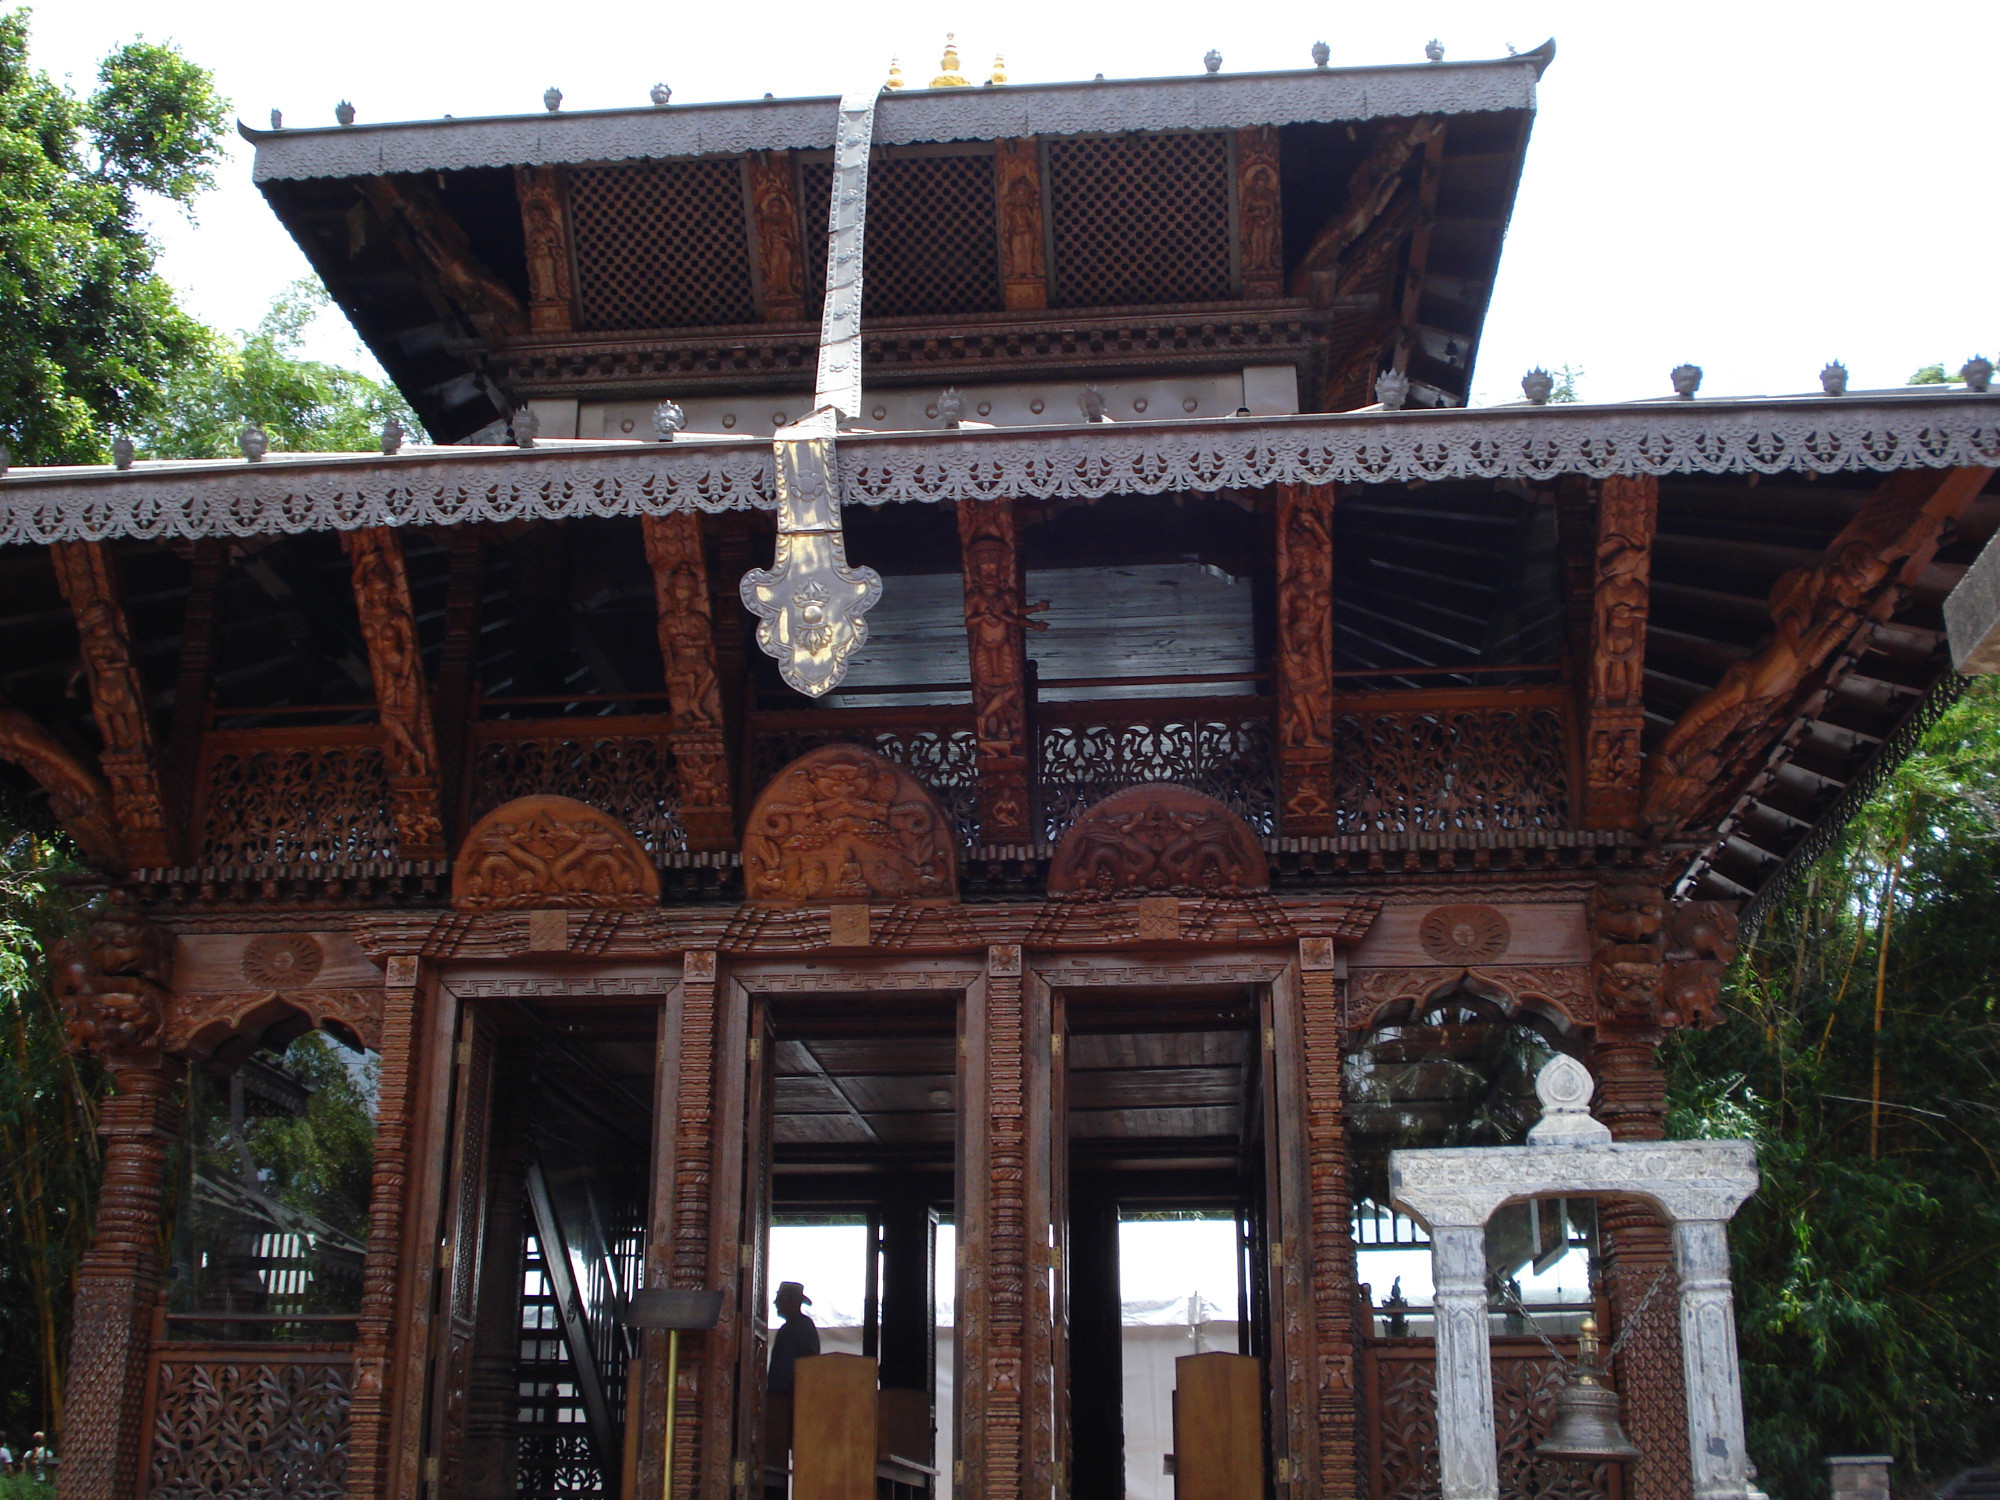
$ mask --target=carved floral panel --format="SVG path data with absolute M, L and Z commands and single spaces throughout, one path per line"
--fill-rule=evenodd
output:
M 1345 709 L 1335 715 L 1332 758 L 1336 826 L 1341 834 L 1491 831 L 1569 827 L 1569 765 L 1565 722 L 1555 706 L 1481 706 L 1431 709 Z
M 252 743 L 220 746 L 209 761 L 203 807 L 200 860 L 207 866 L 269 867 L 359 864 L 398 858 L 387 769 L 378 743 L 336 742 L 320 744 L 260 747 Z
M 546 736 L 489 738 L 477 746 L 472 764 L 470 818 L 476 820 L 510 800 L 532 795 L 560 795 L 596 808 L 630 831 L 656 864 L 685 848 L 675 757 L 664 734 L 552 732 Z
M 147 1473 L 147 1500 L 209 1500 L 216 1496 L 284 1496 L 291 1500 L 340 1500 L 345 1491 L 351 1395 L 351 1361 L 343 1352 L 305 1359 L 267 1358 L 188 1349 L 163 1354 L 156 1360 L 153 1419 Z
M 1146 717 L 1144 705 L 1135 705 L 1130 718 L 1087 719 L 1071 724 L 1045 722 L 1040 739 L 1041 808 L 1044 837 L 1057 843 L 1082 810 L 1121 788 L 1148 782 L 1172 782 L 1222 802 L 1261 836 L 1275 832 L 1278 795 L 1271 720 L 1267 710 L 1249 710 L 1222 700 L 1213 714 L 1161 713 Z M 1044 712 L 1045 720 L 1057 717 L 1058 709 Z

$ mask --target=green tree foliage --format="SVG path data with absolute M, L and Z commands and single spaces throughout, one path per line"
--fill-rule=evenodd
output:
M 1553 404 L 1566 404 L 1579 402 L 1579 383 L 1585 374 L 1583 368 L 1565 363 L 1552 372 L 1555 378 L 1549 401 Z
M 133 41 L 104 60 L 95 91 L 82 100 L 28 65 L 28 13 L 0 13 L 0 434 L 18 461 L 45 463 L 102 461 L 108 428 L 133 426 L 160 410 L 166 376 L 200 355 L 206 341 L 202 327 L 183 312 L 155 266 L 157 252 L 141 221 L 141 194 L 157 194 L 186 206 L 208 184 L 220 151 L 226 108 L 209 75 L 169 46 Z
M 1906 383 L 1910 385 L 1939 385 L 1951 383 L 1942 363 L 1935 363 L 1923 367 L 1912 374 Z
M 1756 1141 L 1764 1185 L 1732 1227 L 1750 1443 L 1764 1489 L 1784 1500 L 1825 1494 L 1825 1455 L 1893 1452 L 1903 1492 L 2000 1451 L 2000 754 L 2000 691 L 1982 678 L 1938 724 L 1767 920 L 1732 972 L 1722 1027 L 1678 1040 L 1668 1053 L 1676 1135 L 1745 1135 Z
M 247 419 L 262 425 L 276 452 L 374 451 L 386 419 L 395 418 L 413 442 L 423 438 L 419 421 L 395 388 L 345 368 L 299 357 L 306 331 L 332 305 L 317 280 L 294 282 L 278 297 L 257 328 L 236 339 L 209 335 L 198 357 L 163 382 L 164 405 L 158 417 L 134 431 L 135 441 L 148 456 L 171 458 L 228 457 L 238 453 L 238 435 Z

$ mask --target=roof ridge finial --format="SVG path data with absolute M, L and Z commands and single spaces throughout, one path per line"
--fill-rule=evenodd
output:
M 892 56 L 887 79 L 884 85 L 885 90 L 901 90 L 905 85 L 898 58 Z
M 989 83 L 993 85 L 1004 85 L 1008 82 L 1003 55 L 996 52 Z
M 969 82 L 960 71 L 960 61 L 955 44 L 955 33 L 948 33 L 938 75 L 931 80 L 930 88 L 963 87 L 969 86 Z

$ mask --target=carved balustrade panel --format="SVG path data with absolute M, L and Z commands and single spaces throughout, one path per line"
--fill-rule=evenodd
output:
M 1041 711 L 1039 770 L 1043 835 L 1052 844 L 1058 842 L 1083 810 L 1114 791 L 1145 782 L 1172 782 L 1220 801 L 1262 837 L 1275 832 L 1278 797 L 1271 700 L 1263 698 L 1217 698 L 1208 700 L 1045 705 Z
M 199 859 L 205 866 L 270 868 L 359 864 L 399 858 L 388 771 L 375 726 L 332 726 L 303 731 L 225 731 L 208 736 L 202 782 Z
M 1562 1371 L 1536 1339 L 1495 1337 L 1491 1347 L 1501 1500 L 1610 1500 L 1613 1478 L 1608 1465 L 1590 1467 L 1535 1457 L 1535 1447 L 1547 1434 L 1555 1398 L 1563 1383 Z M 1434 1500 L 1439 1493 L 1434 1346 L 1428 1340 L 1376 1340 L 1365 1344 L 1365 1375 L 1369 1409 L 1375 1420 L 1370 1436 L 1369 1493 L 1373 1500 Z M 1558 1340 L 1566 1359 L 1575 1357 L 1574 1340 Z
M 352 1384 L 352 1356 L 344 1349 L 272 1351 L 178 1346 L 154 1354 L 146 1487 L 147 1500 L 209 1500 L 215 1496 L 285 1496 L 292 1500 L 340 1500 L 345 1493 Z
M 1571 767 L 1568 726 L 1560 699 L 1537 696 L 1472 702 L 1348 698 L 1335 704 L 1332 767 L 1336 829 L 1341 834 L 1491 832 L 1570 827 Z
M 526 796 L 565 796 L 601 811 L 630 831 L 657 864 L 686 848 L 686 837 L 681 818 L 678 769 L 666 729 L 656 721 L 626 721 L 606 719 L 582 729 L 573 723 L 534 721 L 481 724 L 476 731 L 468 782 L 467 826 L 502 805 Z
M 930 792 L 953 823 L 959 847 L 968 851 L 980 844 L 981 828 L 978 803 L 977 744 L 970 707 L 938 710 L 856 711 L 840 710 L 759 715 L 754 724 L 747 788 L 759 795 L 779 770 L 809 751 L 830 744 L 849 744 L 865 748 L 903 768 Z

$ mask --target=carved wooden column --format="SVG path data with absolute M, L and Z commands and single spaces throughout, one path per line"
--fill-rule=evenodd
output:
M 999 140 L 995 144 L 995 177 L 1003 299 L 1003 306 L 1010 311 L 1040 309 L 1048 306 L 1048 292 L 1043 199 L 1039 150 L 1036 138 Z
M 398 953 L 387 958 L 381 1045 L 379 1057 L 376 1129 L 362 1295 L 357 1321 L 346 1494 L 358 1500 L 378 1500 L 389 1493 L 390 1464 L 389 1437 L 393 1416 L 389 1371 L 397 1315 L 399 1274 L 410 1164 L 414 1054 L 419 1005 L 417 956 Z
M 1277 546 L 1279 708 L 1281 830 L 1287 837 L 1330 835 L 1337 831 L 1332 802 L 1332 514 L 1335 496 L 1334 486 L 1285 484 L 1278 487 Z
M 1658 482 L 1653 476 L 1613 476 L 1600 483 L 1598 494 L 1588 680 L 1585 690 L 1585 827 L 1603 829 L 1633 827 L 1638 820 L 1643 721 L 1644 652 L 1649 603 L 1650 553 L 1656 521 Z
M 678 1066 L 679 1108 L 673 1157 L 674 1173 L 670 1285 L 678 1289 L 717 1289 L 724 1268 L 711 1266 L 711 1196 L 713 1172 L 718 956 L 714 950 L 691 950 L 684 955 Z M 671 1500 L 691 1500 L 698 1492 L 712 1500 L 718 1487 L 708 1481 L 727 1478 L 729 1411 L 713 1411 L 708 1387 L 721 1360 L 710 1351 L 724 1336 L 720 1327 L 711 1333 L 682 1338 L 676 1398 L 674 1489 Z M 710 1452 L 718 1434 L 725 1441 L 721 1453 Z M 725 1317 L 731 1300 L 725 1287 Z
M 196 802 L 194 781 L 199 767 L 201 740 L 209 724 L 217 608 L 228 561 L 228 544 L 214 537 L 194 541 L 190 585 L 182 623 L 180 653 L 173 708 L 163 760 L 166 800 L 186 818 Z M 188 864 L 199 863 L 201 831 L 188 823 L 183 825 L 182 858 Z
M 1283 240 L 1277 131 L 1271 125 L 1240 129 L 1236 134 L 1236 166 L 1242 295 L 1246 298 L 1273 298 L 1283 295 Z
M 402 547 L 394 529 L 377 527 L 341 533 L 342 543 L 351 561 L 353 587 L 377 701 L 400 857 L 407 860 L 441 860 L 447 856 L 440 813 L 439 757 Z
M 1013 1500 L 1024 1493 L 1024 1363 L 1028 1243 L 1026 1231 L 1026 1140 L 1022 950 L 1018 944 L 989 947 L 985 980 L 970 990 L 965 1001 L 960 1068 L 957 1393 L 960 1422 L 958 1452 L 964 1470 L 955 1478 L 954 1493 L 972 1500 Z
M 804 318 L 805 271 L 792 155 L 789 151 L 756 152 L 746 157 L 762 321 L 771 322 L 797 321 Z
M 734 817 L 719 684 L 715 666 L 709 585 L 699 516 L 686 512 L 641 518 L 644 545 L 655 583 L 659 640 L 669 696 L 670 736 L 678 771 L 681 815 L 690 851 L 722 851 L 734 845 Z
M 1310 1372 L 1317 1394 L 1318 1472 L 1292 1492 L 1295 1497 L 1314 1493 L 1328 1500 L 1345 1500 L 1360 1493 L 1356 1353 L 1356 1265 L 1353 1247 L 1348 1153 L 1345 1138 L 1340 984 L 1333 942 L 1326 938 L 1304 938 L 1299 945 L 1307 1143 L 1310 1179 L 1312 1242 L 1311 1289 L 1318 1368 Z
M 516 188 L 522 217 L 530 295 L 529 322 L 533 332 L 569 332 L 573 325 L 573 274 L 567 202 L 561 170 L 553 165 L 515 167 Z
M 177 862 L 145 689 L 132 655 L 127 621 L 120 597 L 116 562 L 107 542 L 73 542 L 53 544 L 51 552 L 59 582 L 75 616 L 82 658 L 90 687 L 94 714 L 104 742 L 101 763 L 113 796 L 124 853 L 132 865 L 161 868 Z
M 1029 778 L 1030 756 L 1024 629 L 1045 627 L 1027 616 L 1012 501 L 960 501 L 958 508 L 977 756 L 982 844 L 1027 844 L 1033 839 Z

